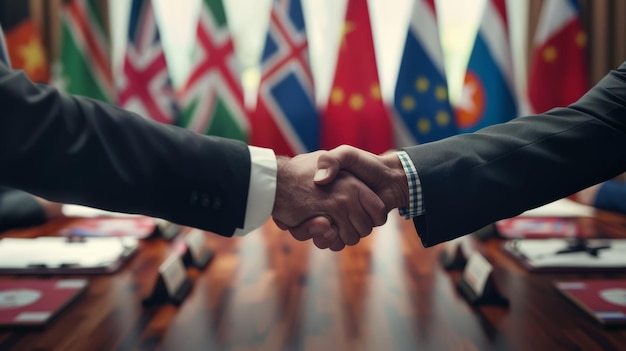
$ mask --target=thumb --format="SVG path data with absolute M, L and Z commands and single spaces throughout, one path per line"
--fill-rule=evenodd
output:
M 332 154 L 328 151 L 321 155 L 318 159 L 317 169 L 313 179 L 316 184 L 327 184 L 333 181 L 341 169 L 341 160 L 336 157 L 341 157 L 341 154 L 337 155 Z
M 314 177 L 315 184 L 327 184 L 333 181 L 338 174 L 340 170 L 344 169 L 354 173 L 358 172 L 362 162 L 363 153 L 368 154 L 367 152 L 348 145 L 342 145 L 332 150 L 323 152 L 318 158 L 317 170 Z
M 380 182 L 386 168 L 377 155 L 348 145 L 342 145 L 332 150 L 322 153 L 318 158 L 317 170 L 314 178 L 315 184 L 327 184 L 333 181 L 340 171 L 343 170 L 350 172 L 370 187 L 374 187 Z

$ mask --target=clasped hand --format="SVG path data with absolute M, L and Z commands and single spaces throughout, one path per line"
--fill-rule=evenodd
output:
M 330 151 L 318 151 L 290 158 L 278 158 L 277 188 L 274 207 L 272 213 L 275 222 L 282 230 L 289 230 L 294 238 L 302 241 L 311 239 L 318 248 L 339 251 L 347 245 L 355 245 L 364 237 L 371 233 L 373 227 L 383 225 L 386 221 L 388 212 L 395 208 L 408 204 L 408 187 L 405 174 L 397 156 L 393 153 L 378 156 L 350 146 L 341 146 Z

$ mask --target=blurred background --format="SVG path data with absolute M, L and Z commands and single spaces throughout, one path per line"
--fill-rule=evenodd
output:
M 0 4 L 0 19 L 11 47 L 14 22 L 23 17 L 32 20 L 41 39 L 41 53 L 46 59 L 27 61 L 45 64 L 47 73 L 33 79 L 52 83 L 72 93 L 91 96 L 68 75 L 83 77 L 98 67 L 106 92 L 93 97 L 104 99 L 161 122 L 176 124 L 204 133 L 236 138 L 290 155 L 349 143 L 376 153 L 398 147 L 435 140 L 458 133 L 469 132 L 519 116 L 571 103 L 611 69 L 619 66 L 626 57 L 626 29 L 620 15 L 626 13 L 626 5 L 623 1 L 523 0 L 391 0 L 303 0 L 299 1 L 239 0 L 68 1 L 4 0 Z M 156 82 L 129 70 L 126 64 L 145 65 L 160 55 L 165 57 Z M 547 94 L 540 89 L 558 90 L 575 86 L 567 97 L 536 99 Z M 532 63 L 535 56 L 560 70 Z M 202 44 L 202 29 L 213 46 Z M 152 102 L 136 98 L 145 90 Z M 8 48 L 11 56 L 28 51 Z M 100 50 L 101 58 L 90 57 L 95 49 Z M 82 56 L 87 63 L 76 64 L 76 56 Z M 12 59 L 14 68 L 20 68 L 19 59 Z M 80 43 L 68 49 L 69 41 Z M 359 87 L 368 88 L 369 92 L 358 92 Z

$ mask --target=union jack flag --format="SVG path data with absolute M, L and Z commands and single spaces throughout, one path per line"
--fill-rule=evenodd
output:
M 118 104 L 122 107 L 162 123 L 173 124 L 178 113 L 173 87 L 168 73 L 165 55 L 161 44 L 159 31 L 157 25 L 151 0 L 132 0 L 128 30 L 128 43 L 125 56 L 122 77 L 118 97 Z
M 301 2 L 300 0 L 276 0 L 272 8 L 270 24 L 261 62 L 262 75 L 256 111 L 252 119 L 252 144 L 272 148 L 277 154 L 292 155 L 319 149 L 319 117 L 314 98 L 314 86 L 309 63 L 307 37 Z

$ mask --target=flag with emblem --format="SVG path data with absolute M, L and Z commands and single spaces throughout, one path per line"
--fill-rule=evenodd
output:
M 162 123 L 173 124 L 176 120 L 178 113 L 174 91 L 167 67 L 166 59 L 161 42 L 152 2 L 151 0 L 133 0 L 131 4 L 128 29 L 128 43 L 126 48 L 120 85 L 117 99 L 120 106 L 146 117 Z
M 11 63 L 13 68 L 22 70 L 28 75 L 30 79 L 36 82 L 46 83 L 50 80 L 48 56 L 44 47 L 39 26 L 31 16 L 29 3 L 31 1 L 19 0 L 0 0 L 0 23 L 2 23 L 5 34 L 5 40 Z
M 359 0 L 348 0 L 345 21 L 343 25 L 335 74 L 327 107 L 322 117 L 321 130 L 321 147 L 326 150 L 342 144 L 348 144 L 375 153 L 382 153 L 393 147 L 393 135 L 392 124 L 386 107 L 382 101 L 373 42 L 367 5 L 367 1 Z
M 252 144 L 274 149 L 276 153 L 290 156 L 319 149 L 319 118 L 314 96 L 314 85 L 309 63 L 307 37 L 301 2 L 300 0 L 275 0 L 272 8 L 270 24 L 262 56 L 261 69 L 262 74 L 256 111 L 252 117 Z
M 181 102 L 182 112 L 178 124 L 199 133 L 215 135 L 242 140 L 248 140 L 249 124 L 244 105 L 243 91 L 240 79 L 240 71 L 234 51 L 232 38 L 228 27 L 226 14 L 222 0 L 203 0 L 196 31 L 197 36 L 193 56 L 193 68 L 181 94 Z
M 109 102 L 113 101 L 114 92 L 113 81 L 109 56 L 109 45 L 101 12 L 98 6 L 99 0 L 66 0 L 63 4 L 61 22 L 61 41 L 60 54 L 53 70 L 53 84 L 63 90 L 73 94 L 81 95 Z
M 435 0 L 416 0 L 413 7 L 408 32 L 402 57 L 394 95 L 394 106 L 397 117 L 396 122 L 396 143 L 398 147 L 413 145 L 432 141 L 456 134 L 456 127 L 448 96 L 448 91 L 443 61 L 443 56 L 438 32 Z
M 555 107 L 564 107 L 576 101 L 588 90 L 590 85 L 589 80 L 586 47 L 586 35 L 580 17 L 580 9 L 577 0 L 544 0 L 538 25 L 534 39 L 528 89 L 529 102 L 534 113 L 540 113 Z
M 471 132 L 490 125 L 504 122 L 516 117 L 518 113 L 516 97 L 514 91 L 514 75 L 509 38 L 509 34 L 506 7 L 506 0 L 487 0 L 466 72 L 460 100 L 455 110 L 458 132 Z
M 0 25 L 0 61 L 9 67 L 11 66 L 10 61 L 7 50 L 3 31 Z

